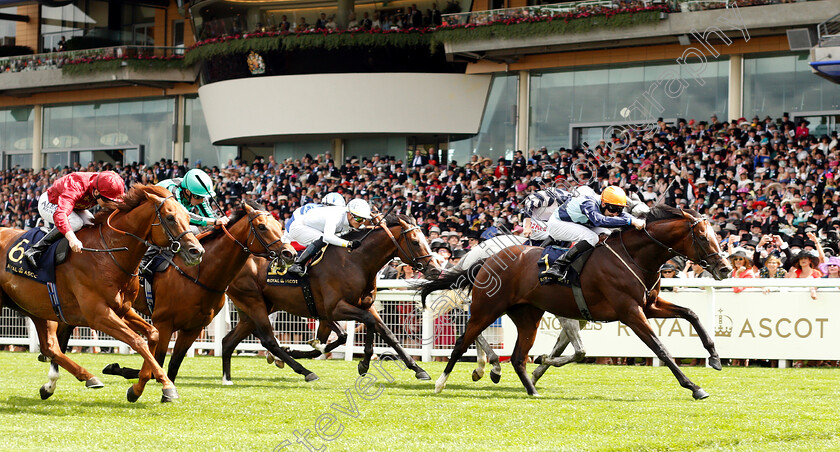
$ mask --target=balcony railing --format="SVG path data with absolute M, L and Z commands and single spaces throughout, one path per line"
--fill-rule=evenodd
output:
M 817 28 L 820 47 L 829 47 L 840 46 L 840 13 L 819 24 Z
M 76 64 L 84 62 L 123 60 L 166 60 L 182 58 L 185 50 L 183 47 L 126 46 L 111 47 L 73 51 L 55 52 L 0 58 L 0 72 L 5 73 L 60 69 L 66 64 Z

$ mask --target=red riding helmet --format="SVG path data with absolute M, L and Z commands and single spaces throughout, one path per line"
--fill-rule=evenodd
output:
M 98 174 L 94 181 L 94 188 L 99 191 L 100 196 L 108 200 L 113 201 L 121 200 L 125 192 L 125 182 L 119 175 L 112 171 L 103 171 Z

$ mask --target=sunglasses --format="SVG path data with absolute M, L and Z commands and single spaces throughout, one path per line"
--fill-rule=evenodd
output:
M 365 221 L 366 219 L 362 217 L 354 216 L 353 218 L 356 222 L 361 223 Z
M 663 270 L 662 273 L 665 274 L 675 273 L 675 271 L 673 270 Z
M 193 194 L 195 193 L 190 193 L 190 197 L 193 199 L 198 200 L 204 200 L 204 197 L 199 195 Z
M 617 214 L 622 212 L 624 208 L 622 206 L 607 204 L 605 206 L 605 210 L 611 213 L 615 213 Z

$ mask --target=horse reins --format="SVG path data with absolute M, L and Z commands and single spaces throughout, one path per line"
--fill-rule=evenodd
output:
M 152 226 L 160 225 L 163 229 L 168 237 L 170 244 L 168 249 L 176 255 L 181 249 L 180 239 L 187 234 L 192 233 L 189 228 L 176 236 L 169 228 L 163 220 L 160 210 L 168 199 L 173 198 L 174 194 L 164 198 L 162 202 L 156 205 L 155 210 L 156 215 L 160 223 L 152 223 Z M 112 212 L 106 219 L 106 225 L 112 230 L 120 234 L 131 237 L 137 240 L 148 248 L 156 245 L 132 233 L 118 229 L 111 224 L 111 220 L 119 210 L 117 209 Z M 110 249 L 100 250 L 108 253 L 114 263 L 125 273 L 135 278 L 139 273 L 133 273 L 128 271 L 119 264 Z M 101 240 L 106 247 L 108 246 L 102 231 L 102 224 L 100 223 L 99 231 Z M 117 251 L 121 249 L 113 249 Z
M 425 266 L 418 260 L 433 256 L 432 254 L 428 254 L 420 256 L 416 256 L 411 247 L 403 248 L 387 226 L 387 225 L 380 223 L 379 225 L 386 233 L 399 251 L 410 258 L 411 262 L 410 264 L 414 270 L 421 272 L 425 270 Z M 401 231 L 400 237 L 404 236 L 410 232 L 420 229 L 420 226 L 416 225 Z
M 277 258 L 277 253 L 269 248 L 282 240 L 282 237 L 269 243 L 259 234 L 254 225 L 253 221 L 261 216 L 269 216 L 271 213 L 263 212 L 258 212 L 255 216 L 251 217 L 249 213 L 249 231 L 245 241 L 247 243 L 253 243 L 253 239 L 250 239 L 252 232 L 255 238 L 266 251 L 263 253 L 255 253 L 250 249 L 248 245 L 242 243 L 235 238 L 227 229 L 225 225 L 221 225 L 221 228 L 228 237 L 242 248 L 244 252 L 251 254 L 258 257 L 263 257 L 273 261 Z

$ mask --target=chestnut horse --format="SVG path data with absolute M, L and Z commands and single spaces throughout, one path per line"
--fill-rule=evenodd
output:
M 360 248 L 350 251 L 344 248 L 329 246 L 319 264 L 311 268 L 309 276 L 319 321 L 317 339 L 324 345 L 310 352 L 291 351 L 292 357 L 315 357 L 329 352 L 346 341 L 347 335 L 337 322 L 344 320 L 354 320 L 366 325 L 365 358 L 357 365 L 360 375 L 367 372 L 373 351 L 373 333 L 377 333 L 394 349 L 418 379 L 430 379 L 427 373 L 405 352 L 372 306 L 376 288 L 376 273 L 396 255 L 420 271 L 432 271 L 437 275 L 441 270 L 437 262 L 433 260 L 429 244 L 412 217 L 401 215 L 389 215 L 369 232 L 361 231 L 351 232 L 342 238 L 350 240 L 364 239 Z M 273 334 L 268 314 L 280 310 L 302 317 L 313 317 L 308 308 L 300 287 L 266 285 L 266 275 L 270 262 L 264 259 L 251 258 L 229 286 L 227 293 L 241 313 L 239 323 L 223 340 L 223 384 L 231 384 L 230 371 L 231 356 L 236 346 L 255 330 L 263 346 L 277 357 L 292 365 L 285 357 Z M 339 339 L 327 344 L 330 331 L 335 331 Z
M 718 280 L 731 275 L 732 268 L 722 255 L 710 223 L 696 212 L 658 205 L 647 216 L 647 227 L 642 230 L 631 229 L 612 234 L 601 246 L 596 247 L 586 264 L 581 276 L 582 289 L 591 321 L 620 321 L 629 327 L 670 369 L 682 387 L 690 389 L 695 399 L 707 398 L 708 394 L 684 375 L 655 334 L 647 318 L 681 318 L 687 320 L 697 333 L 710 356 L 709 363 L 714 369 L 721 370 L 720 360 L 712 340 L 692 310 L 670 303 L 659 297 L 659 267 L 671 257 L 680 256 L 699 263 Z M 539 323 L 546 310 L 556 316 L 582 319 L 587 316 L 578 308 L 571 288 L 553 284 L 539 285 L 536 262 L 540 259 L 541 247 L 510 247 L 507 251 L 459 272 L 446 273 L 443 278 L 422 284 L 420 291 L 424 300 L 432 291 L 456 287 L 473 291 L 471 314 L 465 333 L 457 340 L 446 368 L 436 384 L 436 392 L 442 391 L 454 366 L 474 340 L 489 324 L 506 312 L 518 329 L 518 336 L 510 361 L 529 395 L 538 395 L 533 383 L 526 373 L 526 357 L 535 340 Z
M 178 399 L 178 392 L 150 351 L 157 341 L 157 331 L 130 308 L 139 288 L 135 275 L 141 259 L 151 243 L 183 254 L 186 265 L 197 265 L 201 260 L 204 250 L 189 228 L 189 216 L 167 189 L 137 184 L 127 193 L 122 202 L 111 204 L 94 218 L 94 227 L 84 228 L 76 234 L 86 247 L 113 249 L 124 246 L 125 252 L 89 253 L 70 253 L 66 261 L 56 267 L 56 287 L 61 306 L 59 318 L 51 303 L 46 285 L 3 270 L 0 274 L 0 302 L 20 309 L 32 319 L 38 332 L 42 353 L 53 362 L 65 369 L 89 387 L 102 387 L 101 382 L 86 370 L 68 358 L 60 349 L 56 334 L 60 322 L 78 326 L 89 326 L 128 344 L 144 358 L 139 381 L 128 388 L 127 397 L 132 402 L 137 400 L 151 376 L 163 384 L 164 400 Z M 0 251 L 5 255 L 15 240 L 23 231 L 4 228 L 0 232 Z M 48 398 L 54 391 L 59 372 L 51 370 L 48 383 L 41 388 L 41 398 Z M 149 340 L 149 346 L 137 332 L 142 332 Z
M 162 366 L 173 332 L 179 332 L 170 360 L 167 375 L 170 380 L 175 381 L 179 368 L 190 347 L 223 307 L 225 302 L 224 292 L 228 284 L 240 270 L 250 255 L 260 256 L 271 260 L 282 259 L 286 265 L 291 265 L 296 255 L 293 247 L 287 243 L 282 243 L 283 227 L 270 213 L 260 210 L 260 206 L 249 202 L 235 213 L 226 227 L 218 228 L 200 237 L 200 241 L 205 250 L 203 262 L 195 267 L 183 268 L 183 261 L 176 257 L 167 269 L 153 276 L 152 287 L 155 302 L 153 312 L 149 309 L 144 290 L 140 290 L 133 304 L 134 309 L 150 317 L 160 336 L 154 354 L 158 363 Z M 104 369 L 102 373 L 120 375 L 128 379 L 137 378 L 140 370 L 120 367 L 115 362 Z M 65 348 L 69 333 L 60 336 Z

